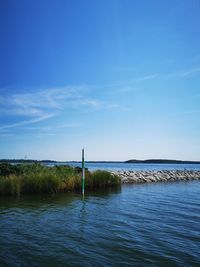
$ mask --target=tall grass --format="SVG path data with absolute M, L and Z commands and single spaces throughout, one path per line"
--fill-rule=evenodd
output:
M 0 195 L 8 195 L 19 196 L 23 194 L 36 194 L 41 193 L 56 194 L 60 192 L 77 191 L 81 191 L 82 181 L 81 172 L 80 168 L 75 168 L 68 166 L 59 166 L 49 167 L 39 164 L 24 164 L 12 165 L 4 163 L 0 165 Z M 120 184 L 120 180 L 118 176 L 112 174 L 106 171 L 100 171 L 90 172 L 86 169 L 85 178 L 85 188 L 88 190 L 104 189 L 108 187 L 118 186 Z
M 108 187 L 112 187 L 116 186 L 120 184 L 120 180 L 119 176 L 113 174 L 107 171 L 102 170 L 98 170 L 91 173 L 89 172 L 86 173 L 86 177 L 85 184 L 86 188 L 93 189 L 104 189 Z

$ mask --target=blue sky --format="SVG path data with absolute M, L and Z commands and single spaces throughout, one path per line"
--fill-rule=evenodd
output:
M 24 158 L 64 160 L 80 160 L 81 148 L 85 147 L 87 160 L 116 160 L 156 158 L 165 158 L 189 160 L 200 160 L 200 10 L 200 0 L 170 0 L 166 1 L 154 0 L 83 0 L 0 0 L 0 150 L 0 158 Z

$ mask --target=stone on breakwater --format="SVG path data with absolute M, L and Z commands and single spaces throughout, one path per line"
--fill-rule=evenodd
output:
M 132 170 L 128 171 L 122 171 L 112 172 L 118 175 L 121 179 L 121 183 L 128 184 L 141 183 L 162 182 L 181 181 L 200 180 L 200 171 L 190 170 L 173 170 L 153 171 L 135 171 Z

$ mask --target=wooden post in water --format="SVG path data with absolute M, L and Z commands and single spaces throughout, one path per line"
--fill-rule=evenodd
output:
M 82 194 L 83 198 L 84 196 L 85 191 L 84 193 L 85 189 L 84 191 L 85 183 L 85 169 L 84 154 L 84 147 L 82 150 Z

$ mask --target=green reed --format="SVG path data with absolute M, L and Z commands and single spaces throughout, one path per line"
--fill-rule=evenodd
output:
M 13 165 L 5 163 L 1 163 L 0 166 L 0 195 L 6 195 L 19 196 L 25 194 L 36 194 L 41 193 L 56 194 L 60 192 L 81 191 L 81 174 L 81 168 L 77 167 L 65 166 L 57 166 L 49 167 L 38 163 L 32 164 L 21 164 Z M 116 186 L 120 184 L 120 180 L 118 176 L 106 171 L 99 171 L 89 172 L 86 168 L 85 183 L 85 189 L 91 191 L 97 189 L 102 189 L 113 186 Z

